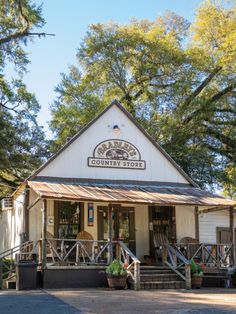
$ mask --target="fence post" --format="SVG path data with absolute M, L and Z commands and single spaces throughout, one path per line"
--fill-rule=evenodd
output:
M 191 289 L 191 264 L 186 264 L 185 267 L 185 274 L 186 282 L 185 280 L 186 285 L 186 289 L 189 289 L 187 290 Z
M 134 290 L 139 290 L 140 288 L 140 263 L 136 262 L 134 262 Z
M 108 263 L 111 263 L 113 259 L 113 245 L 112 241 L 113 235 L 113 230 L 112 221 L 113 209 L 112 204 L 109 204 L 108 207 L 108 240 L 109 244 L 108 253 Z

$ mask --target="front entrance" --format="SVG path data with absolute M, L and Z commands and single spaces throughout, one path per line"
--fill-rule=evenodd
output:
M 135 238 L 135 215 L 133 207 L 123 207 L 119 205 L 115 205 L 113 208 L 113 215 L 112 219 L 113 231 L 113 241 L 121 241 L 125 243 L 129 247 L 131 251 L 135 254 L 136 247 Z M 98 240 L 103 240 L 108 241 L 108 207 L 102 206 L 98 206 Z
M 149 206 L 149 228 L 150 250 L 150 256 L 154 257 L 156 255 L 155 252 L 154 247 L 161 247 L 165 243 L 176 243 L 176 229 L 175 212 L 175 208 L 171 206 Z

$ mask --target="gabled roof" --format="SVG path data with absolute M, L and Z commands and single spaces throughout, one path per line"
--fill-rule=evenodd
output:
M 184 171 L 157 142 L 149 135 L 146 131 L 134 118 L 117 100 L 113 100 L 109 106 L 108 106 L 96 117 L 84 127 L 73 136 L 64 146 L 45 163 L 38 169 L 28 178 L 25 180 L 31 180 L 41 171 L 48 165 L 59 155 L 69 146 L 77 139 L 89 128 L 103 115 L 113 106 L 117 106 L 128 118 L 144 135 L 168 160 L 177 170 L 192 186 L 197 187 L 199 186 L 184 172 Z

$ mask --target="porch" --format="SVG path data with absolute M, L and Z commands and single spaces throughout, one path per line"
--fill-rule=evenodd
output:
M 102 278 L 100 283 L 104 281 L 105 274 L 101 275 L 107 264 L 115 258 L 120 260 L 126 266 L 134 288 L 139 289 L 142 282 L 142 270 L 146 267 L 159 267 L 158 272 L 168 270 L 182 281 L 187 288 L 191 287 L 190 263 L 192 259 L 204 265 L 205 269 L 225 270 L 235 265 L 235 233 L 234 202 L 190 186 L 186 184 L 175 184 L 155 182 L 132 182 L 75 180 L 67 179 L 37 178 L 37 181 L 28 181 L 28 203 L 25 207 L 26 227 L 26 237 L 33 242 L 34 251 L 38 256 L 40 268 L 44 275 L 52 273 L 57 274 L 50 279 L 62 278 L 60 271 L 66 271 L 78 275 L 77 282 L 90 282 L 91 277 Z M 225 225 L 219 225 L 219 230 L 214 227 L 214 237 L 205 235 L 205 240 L 212 239 L 214 241 L 203 241 L 203 233 L 201 223 L 201 218 L 218 212 L 224 213 Z M 82 232 L 89 234 L 87 238 L 81 237 Z M 66 281 L 66 275 L 61 284 Z M 186 242 L 186 238 L 191 239 Z

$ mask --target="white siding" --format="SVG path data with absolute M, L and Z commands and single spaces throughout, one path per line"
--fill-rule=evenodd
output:
M 127 117 L 118 107 L 113 106 L 102 116 L 76 140 L 61 153 L 45 168 L 37 175 L 42 176 L 50 176 L 57 177 L 78 178 L 109 179 L 133 180 L 154 181 L 159 181 L 181 183 L 187 183 L 186 179 L 178 171 L 168 160 Z M 88 167 L 87 162 L 88 157 L 92 157 L 94 148 L 101 142 L 111 139 L 121 139 L 129 142 L 136 146 L 141 154 L 141 159 L 146 161 L 146 170 L 102 168 Z M 117 124 L 121 130 L 118 134 L 111 127 Z
M 200 213 L 199 220 L 200 238 L 200 242 L 211 243 L 216 243 L 217 241 L 216 227 L 225 227 L 229 228 L 229 211 L 225 210 L 223 211 L 217 211 L 209 213 L 201 214 Z M 236 217 L 234 217 L 234 222 L 236 227 Z
M 1 216 L 0 219 L 0 252 L 2 252 L 16 246 L 20 244 L 20 236 L 24 229 L 23 220 L 23 210 L 24 194 L 22 193 L 14 202 L 14 209 L 12 210 L 3 211 Z

